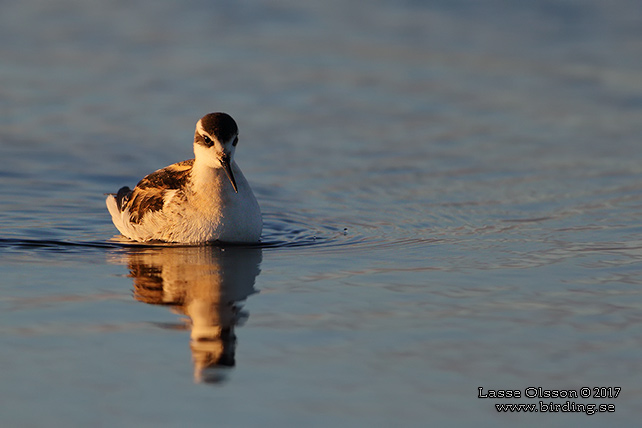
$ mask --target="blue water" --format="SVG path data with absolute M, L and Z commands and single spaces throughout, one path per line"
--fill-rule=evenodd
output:
M 414 1 L 273 2 L 91 2 L 5 1 L 0 16 L 0 160 L 0 426 L 77 426 L 374 427 L 403 426 L 631 426 L 638 422 L 642 385 L 642 3 L 631 1 Z M 254 189 L 264 214 L 263 244 L 257 247 L 182 246 L 140 246 L 119 239 L 104 205 L 104 194 L 134 184 L 148 172 L 192 156 L 191 141 L 196 120 L 207 112 L 228 111 L 239 123 L 241 139 L 235 157 Z M 495 403 L 565 403 L 564 398 L 478 399 L 478 388 L 497 389 L 622 387 L 618 398 L 571 398 L 578 404 L 613 404 L 615 412 L 499 413 Z

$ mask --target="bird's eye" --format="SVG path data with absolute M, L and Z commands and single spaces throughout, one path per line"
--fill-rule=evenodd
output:
M 236 146 L 238 142 L 238 136 L 236 136 L 232 144 L 234 146 Z
M 212 141 L 209 137 L 205 135 L 204 137 L 203 135 L 203 138 L 206 144 L 209 146 L 213 145 L 213 143 Z

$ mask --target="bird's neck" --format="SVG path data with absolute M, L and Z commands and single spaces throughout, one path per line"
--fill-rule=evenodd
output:
M 225 184 L 225 180 L 227 180 L 224 170 L 220 167 L 216 168 L 212 167 L 204 161 L 199 161 L 197 157 L 194 162 L 192 170 L 192 182 L 196 191 L 209 193 L 216 192 L 220 192 Z

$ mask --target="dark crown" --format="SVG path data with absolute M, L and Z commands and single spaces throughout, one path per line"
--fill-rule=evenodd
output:
M 222 143 L 228 141 L 238 133 L 238 128 L 236 123 L 230 115 L 220 112 L 214 112 L 206 115 L 200 119 L 201 124 L 203 129 Z

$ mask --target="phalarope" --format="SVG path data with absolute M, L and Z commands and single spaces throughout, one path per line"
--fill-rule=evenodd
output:
M 118 192 L 107 197 L 106 203 L 114 224 L 123 236 L 139 242 L 160 241 L 179 243 L 199 243 L 213 241 L 248 243 L 258 242 L 262 231 L 262 219 L 259 206 L 249 184 L 233 158 L 238 141 L 238 127 L 233 118 L 225 113 L 209 113 L 197 122 L 194 137 L 194 150 L 195 158 L 176 163 L 147 175 L 132 189 L 123 186 Z

